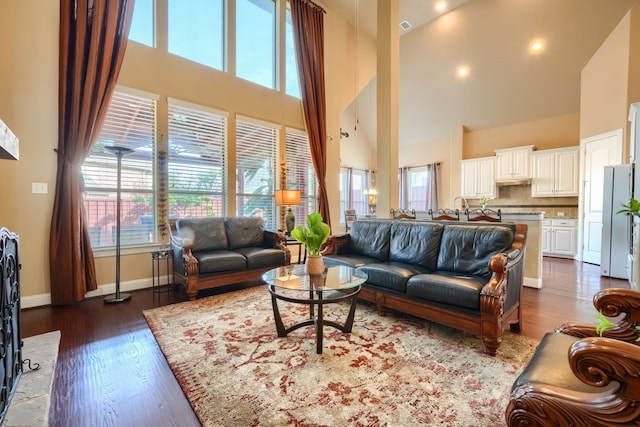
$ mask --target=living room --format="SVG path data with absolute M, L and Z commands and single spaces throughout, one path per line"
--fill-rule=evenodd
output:
M 6 61 L 0 72 L 0 117 L 20 137 L 20 161 L 0 160 L 5 177 L 2 185 L 4 201 L 0 216 L 0 224 L 18 233 L 21 239 L 21 256 L 23 269 L 21 273 L 23 308 L 49 305 L 50 284 L 48 244 L 57 165 L 58 101 L 58 2 L 24 0 L 3 5 L 0 20 L 1 50 Z M 278 124 L 282 128 L 304 129 L 304 122 L 299 100 L 282 93 L 234 77 L 232 73 L 214 70 L 168 53 L 166 27 L 168 1 L 158 0 L 158 26 L 157 49 L 133 42 L 129 43 L 118 85 L 156 95 L 161 99 L 171 98 L 227 112 L 231 118 L 236 114 Z M 522 122 L 505 124 L 468 135 L 461 124 L 450 135 L 431 141 L 418 140 L 408 149 L 399 152 L 399 166 L 443 162 L 441 192 L 445 207 L 458 193 L 458 160 L 488 155 L 496 148 L 523 145 L 528 141 L 513 139 L 513 135 L 526 135 L 543 128 L 554 128 L 553 134 L 536 134 L 544 148 L 551 148 L 579 144 L 581 138 L 609 130 L 611 123 L 599 123 L 596 129 L 586 127 L 599 121 L 582 116 L 581 109 L 589 110 L 589 106 L 574 104 L 574 110 Z M 335 143 L 328 143 L 327 184 L 329 189 L 339 189 L 339 171 L 342 166 L 370 169 L 371 148 L 368 140 L 358 145 L 353 137 L 338 144 L 341 127 L 353 125 L 343 122 L 342 116 L 358 93 L 366 86 L 375 73 L 375 41 L 363 35 L 356 56 L 354 28 L 347 18 L 332 11 L 330 2 L 319 2 L 326 10 L 327 128 Z M 149 247 L 126 250 L 123 254 L 123 282 L 132 289 L 150 286 L 151 268 L 149 261 Z M 114 253 L 112 249 L 95 254 L 99 289 L 87 296 L 104 295 L 113 292 L 114 270 Z M 337 228 L 341 220 L 338 191 L 330 191 L 331 223 Z M 617 13 L 610 21 L 608 31 L 612 30 L 636 1 L 616 2 Z M 229 176 L 228 212 L 235 212 L 235 176 Z M 513 126 L 499 145 L 488 144 L 487 140 L 508 126 Z M 30 183 L 47 183 L 47 193 L 33 193 Z M 618 114 L 613 120 L 615 128 L 626 127 L 626 116 Z M 380 211 L 396 206 L 395 201 L 380 199 Z M 159 127 L 158 136 L 167 135 L 167 130 Z M 376 153 L 378 168 L 384 155 Z M 477 7 L 477 0 L 472 0 L 467 7 Z M 229 157 L 233 159 L 234 153 L 230 148 Z

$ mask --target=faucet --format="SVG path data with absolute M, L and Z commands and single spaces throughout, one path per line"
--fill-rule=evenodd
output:
M 454 211 L 456 209 L 455 205 L 457 200 L 460 199 L 463 201 L 463 206 L 467 211 L 469 207 L 469 206 L 467 201 L 465 197 L 459 196 L 458 196 L 454 198 L 453 203 L 453 207 Z

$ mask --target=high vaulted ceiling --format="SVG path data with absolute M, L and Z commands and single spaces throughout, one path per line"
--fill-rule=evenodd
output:
M 449 12 L 439 17 L 433 10 L 435 0 L 400 0 L 400 21 L 407 19 L 414 25 L 408 33 L 401 30 L 400 49 L 400 140 L 401 145 L 441 140 L 450 136 L 452 127 L 462 125 L 471 130 L 490 128 L 579 112 L 581 70 L 632 6 L 640 4 L 640 0 L 474 0 L 450 2 Z M 360 30 L 375 39 L 376 6 L 374 0 L 335 0 L 330 7 L 354 23 L 357 10 Z M 544 40 L 544 50 L 536 56 L 529 51 L 531 41 L 537 38 Z M 455 75 L 458 65 L 469 66 L 469 76 L 462 80 Z M 375 135 L 373 128 L 368 134 Z

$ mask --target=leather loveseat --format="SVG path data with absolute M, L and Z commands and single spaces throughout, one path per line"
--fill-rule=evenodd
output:
M 264 219 L 252 217 L 208 217 L 206 218 L 188 218 L 171 221 L 171 243 L 174 254 L 174 283 L 184 283 L 189 299 L 195 299 L 199 290 L 222 286 L 243 281 L 260 279 L 263 273 L 273 268 L 290 263 L 290 252 L 283 243 L 285 236 L 281 233 L 264 230 Z
M 523 281 L 524 251 L 527 226 L 522 224 L 407 220 L 360 220 L 353 223 L 349 234 L 330 237 L 323 252 L 326 265 L 348 265 L 364 271 L 369 277 L 358 297 L 376 304 L 379 314 L 384 315 L 387 308 L 424 318 L 481 336 L 488 353 L 494 356 L 502 340 L 503 331 L 508 324 L 515 331 L 519 330 L 521 317 L 520 294 Z

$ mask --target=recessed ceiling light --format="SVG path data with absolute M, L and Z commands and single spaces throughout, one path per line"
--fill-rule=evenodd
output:
M 545 46 L 544 45 L 544 41 L 541 39 L 538 39 L 534 40 L 530 43 L 529 48 L 530 52 L 535 53 L 539 53 L 543 51 Z
M 464 65 L 461 65 L 457 67 L 456 71 L 456 75 L 460 78 L 467 78 L 469 75 L 470 71 L 468 66 Z
M 447 8 L 448 6 L 447 1 L 443 0 L 436 2 L 435 6 L 435 10 L 439 12 L 444 12 Z

